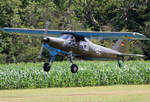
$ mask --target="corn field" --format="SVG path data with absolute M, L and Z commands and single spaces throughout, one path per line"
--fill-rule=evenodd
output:
M 117 67 L 117 62 L 113 61 L 75 61 L 79 68 L 78 72 L 76 74 L 72 74 L 70 71 L 70 63 L 66 61 L 63 62 L 54 62 L 51 68 L 50 72 L 44 72 L 42 66 L 43 68 L 43 63 L 24 63 L 16 64 L 0 65 L 0 89 L 8 89 L 29 88 L 38 88 L 59 87 L 74 87 L 95 86 L 108 85 L 125 84 L 150 84 L 150 61 L 127 61 L 124 63 L 122 68 Z

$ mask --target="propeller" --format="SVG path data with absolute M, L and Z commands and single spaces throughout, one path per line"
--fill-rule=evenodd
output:
M 46 37 L 48 31 L 49 21 L 46 21 L 45 26 L 45 32 L 43 36 L 43 40 L 45 36 Z M 42 54 L 44 46 L 42 45 L 45 43 L 42 43 L 40 50 L 40 52 L 38 58 L 41 59 Z

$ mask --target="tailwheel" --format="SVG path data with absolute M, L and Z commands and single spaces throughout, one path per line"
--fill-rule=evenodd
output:
M 71 71 L 72 73 L 76 73 L 78 70 L 78 66 L 76 64 L 72 64 L 70 68 L 71 68 Z
M 119 68 L 123 67 L 122 66 L 122 65 L 119 61 L 118 64 Z
M 50 67 L 49 63 L 44 63 L 44 64 L 43 68 L 45 72 L 49 72 L 50 68 Z
M 118 65 L 120 69 L 122 67 L 122 63 L 124 63 L 124 57 L 123 56 L 118 56 Z M 121 57 L 121 62 L 120 62 L 119 57 Z M 123 62 L 121 63 L 121 62 Z

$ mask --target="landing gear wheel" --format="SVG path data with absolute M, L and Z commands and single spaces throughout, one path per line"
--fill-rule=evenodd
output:
M 44 64 L 43 68 L 45 72 L 49 72 L 50 68 L 50 67 L 49 63 L 44 63 Z
M 78 66 L 76 64 L 72 64 L 71 67 L 71 71 L 72 73 L 76 73 L 78 70 Z

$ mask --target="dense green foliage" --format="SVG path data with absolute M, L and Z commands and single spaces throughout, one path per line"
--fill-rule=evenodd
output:
M 129 61 L 124 63 L 124 67 L 120 68 L 117 66 L 116 62 L 112 62 L 110 61 L 106 62 L 92 61 L 80 61 L 74 62 L 79 65 L 79 71 L 75 74 L 71 74 L 69 65 L 70 66 L 69 62 L 64 61 L 66 62 L 59 63 L 61 62 L 55 62 L 52 67 L 50 72 L 43 72 L 42 67 L 42 63 L 24 63 L 18 64 L 0 65 L 0 89 L 6 89 L 27 88 L 37 88 L 58 87 L 76 87 L 83 86 L 81 87 L 88 86 L 95 86 L 106 85 L 125 84 L 150 84 L 150 62 L 148 61 Z
M 6 0 L 0 0 L 0 28 L 7 27 L 35 28 L 40 28 L 38 29 L 44 28 L 44 23 L 48 20 L 50 23 L 49 29 L 58 29 L 80 30 L 113 31 L 129 31 L 138 32 L 144 34 L 148 37 L 150 37 L 150 1 L 148 0 L 90 0 L 10 0 L 12 1 Z M 21 36 L 22 35 L 8 34 L 0 31 L 0 63 L 21 62 L 33 62 L 38 61 L 37 56 L 38 55 L 41 43 L 40 41 L 41 37 Z M 135 53 L 144 54 L 148 56 L 146 59 L 150 59 L 150 42 L 146 41 L 140 42 L 138 40 L 138 46 L 135 41 L 131 43 L 131 53 Z M 104 42 L 108 43 L 107 41 Z

